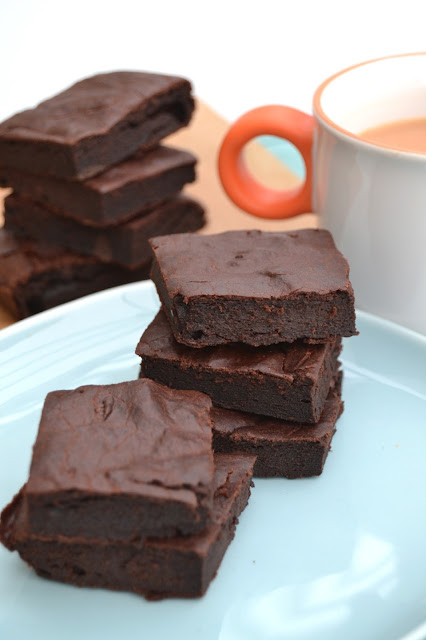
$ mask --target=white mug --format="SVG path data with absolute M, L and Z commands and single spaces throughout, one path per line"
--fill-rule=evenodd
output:
M 261 107 L 242 116 L 230 129 L 223 142 L 219 157 L 219 172 L 224 188 L 235 203 L 253 215 L 268 218 L 284 218 L 312 210 L 319 214 L 320 226 L 330 230 L 338 247 L 349 261 L 357 307 L 390 319 L 420 332 L 426 333 L 426 154 L 403 151 L 367 141 L 360 133 L 388 122 L 417 118 L 426 118 L 426 53 L 390 57 L 363 63 L 340 72 L 324 81 L 313 95 L 313 117 L 288 107 L 274 106 Z M 262 185 L 251 176 L 242 159 L 242 149 L 251 138 L 264 134 L 277 135 L 291 141 L 302 154 L 306 167 L 306 179 L 299 189 L 288 191 L 274 191 Z

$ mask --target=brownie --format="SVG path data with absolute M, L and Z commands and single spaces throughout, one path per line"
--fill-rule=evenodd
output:
M 149 151 L 139 151 L 130 158 L 111 168 L 99 175 L 81 182 L 57 179 L 46 176 L 39 176 L 0 166 L 0 186 L 11 186 L 15 192 L 24 194 L 31 199 L 56 209 L 58 215 L 69 217 L 88 225 L 99 226 L 115 225 L 177 194 L 185 184 L 195 180 L 195 166 L 196 158 L 191 154 L 181 150 L 161 146 Z
M 340 383 L 338 382 L 336 391 L 330 390 L 320 419 L 316 425 L 297 424 L 252 414 L 215 407 L 212 411 L 213 433 L 213 445 L 216 452 L 243 452 L 257 455 L 253 473 L 254 477 L 273 477 L 300 478 L 321 475 L 330 447 L 332 438 L 336 429 L 335 424 L 343 410 L 343 403 L 338 392 Z
M 127 283 L 146 279 L 149 275 L 151 260 L 132 271 L 116 265 L 107 265 L 94 258 L 58 249 L 45 250 L 29 241 L 19 241 L 4 230 L 0 228 L 0 303 L 17 319 L 21 319 L 61 304 L 92 293 Z
M 40 576 L 80 586 L 100 587 L 137 592 L 151 599 L 170 597 L 194 597 L 203 595 L 217 571 L 226 550 L 234 536 L 238 517 L 246 505 L 249 497 L 254 457 L 240 454 L 215 454 L 214 499 L 211 523 L 200 533 L 186 537 L 162 538 L 150 538 L 140 541 L 112 542 L 71 538 L 42 538 L 33 535 L 25 519 L 22 493 L 3 511 L 0 527 L 0 539 L 8 549 L 17 551 L 25 561 L 33 567 Z
M 46 397 L 33 454 L 29 478 L 23 493 L 25 511 L 30 529 L 35 535 L 99 538 L 111 541 L 140 539 L 145 536 L 165 536 L 186 535 L 203 529 L 207 525 L 212 504 L 213 459 L 212 446 L 212 430 L 210 417 L 211 401 L 206 395 L 195 391 L 180 391 L 169 389 L 147 378 L 134 381 L 102 386 L 86 386 L 70 391 L 55 391 Z
M 42 102 L 36 107 L 16 114 L 0 124 L 0 166 L 36 174 L 73 179 L 86 179 L 127 158 L 139 149 L 151 147 L 169 134 L 188 124 L 194 109 L 190 83 L 185 79 L 173 76 L 139 72 L 122 71 L 96 75 L 82 80 L 52 98 Z
M 349 268 L 347 261 L 337 249 L 329 232 L 325 230 L 305 229 L 291 232 L 233 231 L 215 235 L 195 236 L 183 234 L 155 238 L 151 241 L 154 257 L 151 275 L 167 315 L 176 340 L 194 348 L 237 342 L 260 346 L 306 338 L 324 340 L 334 336 L 350 336 L 356 333 L 353 289 L 348 279 Z
M 177 196 L 156 207 L 114 227 L 97 228 L 80 224 L 74 220 L 57 215 L 56 211 L 38 203 L 22 195 L 13 193 L 5 199 L 5 228 L 14 234 L 34 240 L 40 245 L 60 247 L 86 255 L 91 255 L 103 262 L 118 264 L 129 269 L 137 269 L 151 260 L 149 238 L 161 232 L 165 233 L 190 232 L 200 229 L 204 224 L 204 210 L 195 200 L 182 196 Z
M 341 338 L 336 338 L 321 344 L 309 345 L 300 341 L 260 347 L 238 344 L 222 345 L 200 349 L 193 349 L 179 343 L 175 340 L 164 312 L 160 311 L 141 337 L 135 353 L 142 357 L 141 371 L 144 376 L 176 389 L 192 389 L 204 392 L 210 396 L 214 404 L 224 407 L 302 423 L 314 423 L 319 420 L 332 382 L 339 367 L 338 358 L 341 348 Z

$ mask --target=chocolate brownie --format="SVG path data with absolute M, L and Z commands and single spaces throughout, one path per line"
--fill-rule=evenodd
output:
M 0 186 L 8 186 L 34 200 L 57 209 L 57 214 L 75 219 L 88 225 L 97 226 L 114 225 L 152 207 L 178 193 L 185 184 L 195 180 L 195 166 L 196 158 L 191 154 L 181 150 L 160 146 L 147 152 L 139 151 L 130 158 L 94 177 L 81 182 L 57 179 L 46 176 L 38 176 L 0 166 Z
M 337 249 L 329 232 L 324 230 L 305 229 L 291 232 L 234 231 L 215 235 L 195 236 L 182 234 L 151 239 L 154 256 L 152 276 L 171 325 L 176 340 L 193 347 L 202 347 L 235 342 L 240 342 L 257 346 L 294 341 L 300 338 L 326 339 L 337 336 L 350 336 L 356 334 L 353 290 L 348 278 L 348 263 Z
M 17 319 L 21 319 L 61 304 L 92 293 L 127 283 L 145 279 L 149 276 L 150 260 L 133 271 L 114 265 L 107 265 L 92 257 L 85 256 L 58 249 L 45 250 L 29 241 L 19 241 L 4 230 L 0 228 L 0 302 Z
M 234 536 L 237 521 L 249 498 L 254 457 L 240 454 L 215 454 L 214 499 L 211 523 L 201 532 L 193 536 L 168 538 L 150 538 L 140 541 L 116 542 L 67 538 L 41 538 L 33 535 L 25 518 L 22 493 L 3 511 L 0 527 L 0 539 L 8 549 L 17 551 L 25 561 L 33 567 L 40 576 L 80 586 L 100 587 L 137 592 L 151 599 L 170 597 L 195 597 L 203 595 L 217 571 L 226 550 Z
M 139 72 L 123 71 L 96 75 L 82 80 L 52 98 L 42 102 L 36 107 L 16 114 L 0 124 L 0 166 L 12 168 L 31 173 L 54 176 L 59 178 L 86 179 L 125 159 L 141 148 L 152 146 L 171 133 L 188 124 L 194 109 L 190 83 L 185 79 L 172 76 Z
M 330 390 L 322 415 L 318 423 L 314 425 L 306 425 L 285 421 L 214 407 L 212 411 L 214 450 L 220 452 L 245 452 L 257 455 L 254 471 L 254 477 L 276 477 L 297 478 L 321 475 L 331 442 L 336 429 L 335 424 L 343 410 L 343 404 L 338 393 Z
M 75 390 L 51 392 L 46 398 L 33 454 L 29 478 L 23 493 L 28 526 L 35 535 L 98 538 L 106 540 L 132 540 L 147 536 L 165 536 L 186 535 L 203 529 L 207 525 L 212 504 L 213 459 L 211 422 L 210 418 L 211 400 L 204 394 L 194 391 L 175 391 L 146 378 L 112 385 L 81 387 Z
M 149 238 L 159 233 L 171 233 L 195 231 L 204 225 L 204 210 L 197 202 L 183 196 L 177 196 L 156 207 L 114 227 L 97 228 L 80 224 L 74 220 L 57 215 L 56 211 L 18 194 L 13 193 L 5 199 L 5 229 L 17 235 L 29 238 L 37 242 L 39 246 L 52 245 L 97 258 L 102 262 L 118 264 L 129 269 L 136 269 L 147 263 L 151 258 Z
M 256 413 L 280 419 L 312 424 L 319 420 L 332 382 L 336 375 L 339 364 L 337 359 L 341 349 L 341 339 L 337 338 L 321 344 L 309 345 L 301 342 L 285 343 L 263 347 L 252 347 L 248 345 L 236 344 L 194 349 L 181 344 L 175 340 L 164 312 L 160 311 L 144 333 L 136 349 L 136 354 L 142 357 L 141 371 L 143 375 L 176 389 L 192 389 L 204 392 L 210 396 L 214 404 L 227 408 Z

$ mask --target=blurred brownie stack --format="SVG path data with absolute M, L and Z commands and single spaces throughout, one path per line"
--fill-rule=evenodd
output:
M 215 450 L 221 452 L 248 452 L 257 456 L 253 475 L 259 477 L 307 477 L 321 474 L 343 406 L 341 399 L 342 374 L 339 361 L 342 337 L 356 335 L 353 291 L 349 279 L 349 267 L 327 231 L 306 229 L 292 232 L 237 231 L 208 236 L 193 236 L 185 234 L 155 238 L 151 241 L 154 256 L 152 276 L 162 303 L 162 309 L 141 337 L 135 353 L 142 357 L 141 375 L 177 389 L 190 389 L 205 392 L 213 400 L 212 418 Z
M 204 225 L 204 211 L 198 203 L 180 193 L 185 184 L 194 181 L 196 158 L 188 152 L 160 145 L 160 140 L 189 123 L 194 107 L 190 83 L 183 78 L 138 72 L 114 72 L 85 79 L 33 109 L 19 113 L 0 124 L 0 186 L 11 187 L 14 192 L 5 199 L 5 224 L 0 233 L 0 301 L 17 317 L 21 318 L 92 292 L 148 277 L 151 261 L 148 240 L 152 236 L 197 230 Z

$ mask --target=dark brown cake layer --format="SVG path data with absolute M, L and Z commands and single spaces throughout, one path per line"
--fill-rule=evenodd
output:
M 80 586 L 101 587 L 119 590 L 133 591 L 154 599 L 169 597 L 195 597 L 203 595 L 217 571 L 226 550 L 234 536 L 238 517 L 246 505 L 249 497 L 254 457 L 241 454 L 215 454 L 214 495 L 212 520 L 205 530 L 193 536 L 169 538 L 149 538 L 142 541 L 113 543 L 97 540 L 87 540 L 63 538 L 40 538 L 32 535 L 24 516 L 22 493 L 3 511 L 0 526 L 0 539 L 8 549 L 17 551 L 25 561 L 33 567 L 40 576 Z
M 31 242 L 14 238 L 3 229 L 0 229 L 0 301 L 18 320 L 61 304 L 92 293 L 120 285 L 148 278 L 151 262 L 150 260 L 136 269 L 131 271 L 116 265 L 107 265 L 94 258 L 58 249 L 47 251 Z
M 82 80 L 52 98 L 40 103 L 37 107 L 18 113 L 0 124 L 0 166 L 41 175 L 51 175 L 58 178 L 85 179 L 97 174 L 129 157 L 140 148 L 152 146 L 171 133 L 188 124 L 194 108 L 190 83 L 185 79 L 173 76 L 139 72 L 122 71 L 96 75 Z
M 39 246 L 53 246 L 95 257 L 104 263 L 114 263 L 128 269 L 137 269 L 146 264 L 151 258 L 149 238 L 159 233 L 191 232 L 200 229 L 204 223 L 204 210 L 197 202 L 183 196 L 178 196 L 156 207 L 114 227 L 97 228 L 80 224 L 72 219 L 57 215 L 57 211 L 33 201 L 19 194 L 14 193 L 5 199 L 5 229 L 16 235 L 36 241 Z
M 233 231 L 215 235 L 193 236 L 185 234 L 155 238 L 151 240 L 154 256 L 152 275 L 176 340 L 194 348 L 237 342 L 259 346 L 294 341 L 301 338 L 323 340 L 339 336 L 350 336 L 356 334 L 353 290 L 348 278 L 349 270 L 348 263 L 337 249 L 329 232 L 324 230 L 303 229 L 299 231 L 285 232 Z
M 130 158 L 94 177 L 81 182 L 57 179 L 46 176 L 39 176 L 0 166 L 0 186 L 10 187 L 34 201 L 53 207 L 58 215 L 74 219 L 87 225 L 100 226 L 115 225 L 176 195 L 185 184 L 195 180 L 195 168 L 196 158 L 191 154 L 182 150 L 160 146 L 150 151 L 139 151 Z
M 141 370 L 144 376 L 176 389 L 192 389 L 204 392 L 210 396 L 214 404 L 227 408 L 303 423 L 314 423 L 319 420 L 332 382 L 339 367 L 338 358 L 341 348 L 341 339 L 337 338 L 321 344 L 309 345 L 301 342 L 285 343 L 264 347 L 255 347 L 239 344 L 193 349 L 179 343 L 175 340 L 164 312 L 160 311 L 144 333 L 136 349 L 136 354 L 142 357 Z
M 221 452 L 243 452 L 257 455 L 254 471 L 254 477 L 275 477 L 298 478 L 321 475 L 330 447 L 332 438 L 336 429 L 335 425 L 344 408 L 339 393 L 330 390 L 321 418 L 316 425 L 299 425 L 292 422 L 278 420 L 214 407 L 212 411 L 214 450 Z M 339 389 L 340 381 L 336 388 Z
M 31 532 L 36 535 L 98 538 L 111 541 L 140 539 L 145 536 L 165 536 L 186 535 L 203 529 L 208 524 L 212 502 L 213 461 L 211 421 L 210 417 L 211 399 L 199 392 L 171 390 L 151 380 L 141 379 L 112 385 L 81 387 L 72 391 L 54 391 L 46 397 L 33 454 L 29 478 L 23 493 L 25 512 Z

